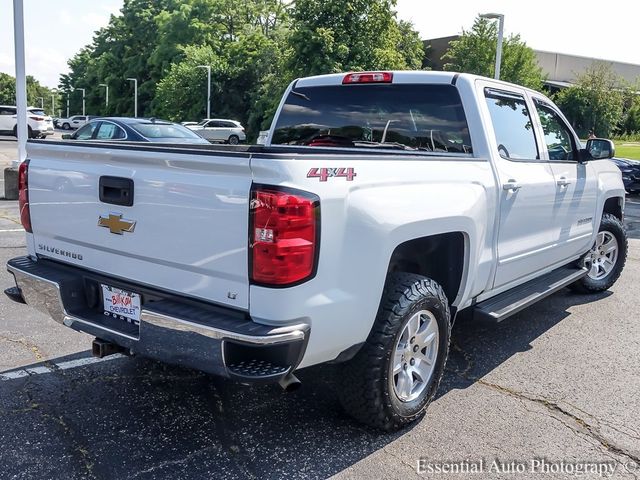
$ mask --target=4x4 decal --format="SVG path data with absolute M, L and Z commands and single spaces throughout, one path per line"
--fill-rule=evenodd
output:
M 306 178 L 319 178 L 319 182 L 326 182 L 328 178 L 343 177 L 348 181 L 353 181 L 355 176 L 357 176 L 353 167 L 346 168 L 311 168 L 308 173 Z

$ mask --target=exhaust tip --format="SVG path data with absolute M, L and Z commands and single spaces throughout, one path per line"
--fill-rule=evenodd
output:
M 288 373 L 278 382 L 284 391 L 288 393 L 293 392 L 297 390 L 301 387 L 301 382 L 296 376 L 291 373 Z

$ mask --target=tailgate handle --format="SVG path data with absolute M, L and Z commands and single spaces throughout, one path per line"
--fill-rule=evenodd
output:
M 99 180 L 99 198 L 101 202 L 111 204 L 125 206 L 132 206 L 134 198 L 134 183 L 132 179 L 128 178 L 108 176 L 101 176 Z

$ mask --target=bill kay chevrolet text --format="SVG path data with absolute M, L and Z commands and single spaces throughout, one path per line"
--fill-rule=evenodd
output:
M 615 149 L 608 139 L 590 139 L 584 148 L 560 110 L 544 95 L 518 86 L 466 74 L 400 71 L 339 74 L 297 79 L 286 90 L 263 146 L 157 145 L 107 142 L 28 142 L 28 157 L 19 170 L 20 216 L 26 231 L 28 254 L 7 262 L 17 284 L 6 291 L 11 298 L 42 310 L 64 326 L 94 335 L 93 352 L 97 357 L 123 351 L 228 377 L 244 383 L 278 382 L 287 390 L 299 385 L 293 371 L 325 362 L 337 364 L 337 389 L 345 409 L 361 422 L 386 430 L 396 429 L 420 417 L 438 389 L 448 355 L 452 324 L 457 315 L 469 315 L 474 321 L 499 322 L 565 286 L 583 293 L 606 291 L 619 278 L 627 256 L 627 237 L 622 221 L 625 193 L 619 169 L 609 160 Z

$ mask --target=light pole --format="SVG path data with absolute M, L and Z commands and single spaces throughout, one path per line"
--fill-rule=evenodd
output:
M 74 86 L 75 90 L 79 90 L 82 91 L 82 115 L 85 116 L 85 93 L 86 89 L 84 88 L 79 88 L 75 87 Z
M 70 92 L 68 90 L 66 93 L 66 118 L 69 118 L 69 96 Z
M 207 65 L 200 65 L 196 67 L 199 68 L 203 68 L 207 70 L 207 109 L 206 107 L 207 113 L 207 119 L 210 118 L 211 93 L 211 66 Z
M 13 0 L 13 7 L 14 40 L 15 60 L 16 86 L 16 100 L 17 112 L 16 127 L 18 143 L 18 159 L 12 162 L 15 168 L 26 158 L 27 122 L 27 102 L 26 87 L 25 64 L 24 20 L 23 0 Z
M 105 105 L 106 109 L 108 109 L 109 99 L 109 88 L 107 84 L 103 83 L 99 84 L 99 86 L 101 86 L 105 87 Z
M 138 82 L 136 78 L 127 78 L 126 80 L 135 82 L 134 83 L 134 117 L 137 117 L 138 107 L 138 94 L 137 92 Z
M 58 93 L 57 89 L 52 89 L 51 92 L 51 116 L 55 116 L 55 98 L 57 93 Z
M 500 76 L 500 72 L 502 52 L 503 37 L 504 27 L 504 15 L 495 13 L 489 13 L 487 14 L 481 14 L 479 17 L 487 19 L 496 19 L 499 21 L 498 34 L 496 54 L 495 61 L 495 65 L 494 78 L 499 80 Z

